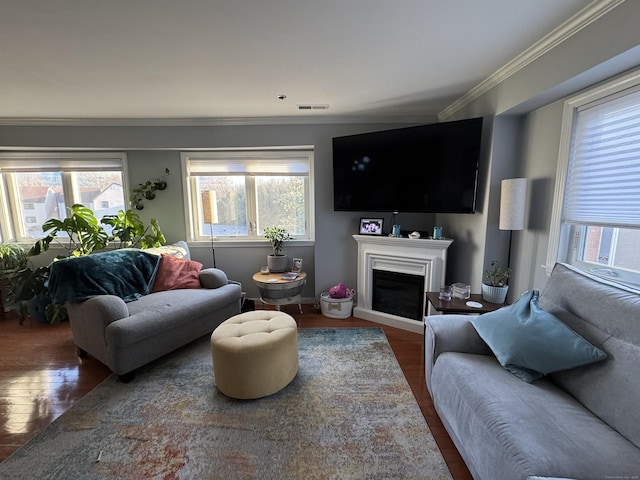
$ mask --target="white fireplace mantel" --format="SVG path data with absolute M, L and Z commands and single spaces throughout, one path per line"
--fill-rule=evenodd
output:
M 436 291 L 444 284 L 445 278 L 447 251 L 453 240 L 449 239 L 438 240 L 401 238 L 369 235 L 352 235 L 358 244 L 357 305 L 352 313 L 356 317 L 423 334 L 423 323 L 418 321 L 378 311 L 372 309 L 373 279 L 373 269 L 424 276 L 425 301 L 427 291 Z

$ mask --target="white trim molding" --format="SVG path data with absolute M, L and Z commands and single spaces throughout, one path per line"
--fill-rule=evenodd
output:
M 520 54 L 510 61 L 443 110 L 438 115 L 439 121 L 445 121 L 457 112 L 518 72 L 528 65 L 565 41 L 626 1 L 627 0 L 596 0 Z
M 614 78 L 569 98 L 565 102 L 564 106 L 556 175 L 553 202 L 553 206 L 550 224 L 546 263 L 542 266 L 549 276 L 554 266 L 557 261 L 566 261 L 558 254 L 563 245 L 567 245 L 568 240 L 562 230 L 562 217 L 564 205 L 565 187 L 569 162 L 573 126 L 576 110 L 582 106 L 603 98 L 640 85 L 640 68 Z

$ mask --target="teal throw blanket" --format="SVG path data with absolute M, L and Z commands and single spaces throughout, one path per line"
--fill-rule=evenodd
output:
M 48 287 L 52 294 L 54 303 L 75 302 L 80 302 L 99 295 L 115 295 L 127 302 L 133 301 L 150 292 L 154 281 L 161 257 L 138 249 L 121 249 L 112 251 L 97 253 L 82 257 L 68 258 L 53 262 L 51 266 Z

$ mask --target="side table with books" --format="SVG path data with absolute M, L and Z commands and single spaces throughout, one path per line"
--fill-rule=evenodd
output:
M 260 299 L 263 303 L 276 306 L 276 310 L 280 310 L 280 305 L 293 304 L 297 303 L 299 307 L 300 313 L 302 313 L 301 300 L 301 293 L 303 288 L 306 283 L 306 272 L 270 273 L 256 272 L 252 277 L 258 288 L 260 295 Z

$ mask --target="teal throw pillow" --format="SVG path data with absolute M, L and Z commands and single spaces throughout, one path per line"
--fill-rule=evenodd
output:
M 556 317 L 538 306 L 539 291 L 532 290 L 525 293 L 513 304 L 495 311 L 478 316 L 470 321 L 480 336 L 489 346 L 502 366 L 523 380 L 529 383 L 547 374 L 597 362 L 606 358 L 606 353 L 591 344 L 571 329 Z

